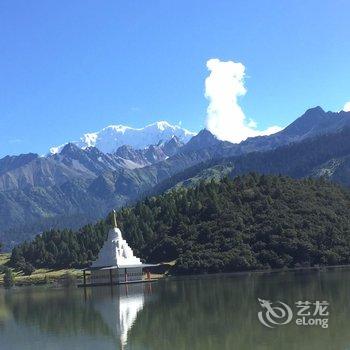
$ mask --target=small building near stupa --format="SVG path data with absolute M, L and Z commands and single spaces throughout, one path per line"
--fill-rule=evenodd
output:
M 90 268 L 83 270 L 84 276 L 84 286 L 91 285 L 109 285 L 129 283 L 142 282 L 143 280 L 143 269 L 157 265 L 142 263 L 140 259 L 134 255 L 133 251 L 126 241 L 122 236 L 121 230 L 117 227 L 116 214 L 113 210 L 114 227 L 109 230 L 108 237 L 99 253 L 98 259 L 94 261 Z M 87 284 L 86 271 L 91 271 L 90 278 L 90 283 Z

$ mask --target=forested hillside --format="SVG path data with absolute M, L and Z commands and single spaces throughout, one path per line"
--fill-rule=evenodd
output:
M 150 262 L 176 260 L 175 271 L 181 273 L 193 273 L 248 270 L 266 268 L 343 264 L 350 263 L 350 196 L 347 190 L 321 179 L 311 179 L 295 180 L 287 177 L 250 174 L 232 180 L 225 178 L 219 182 L 201 183 L 197 187 L 187 189 L 183 188 L 155 197 L 148 198 L 133 207 L 125 208 L 117 212 L 118 222 L 125 237 L 138 255 Z M 52 267 L 87 266 L 95 259 L 106 237 L 108 226 L 106 222 L 101 221 L 95 225 L 88 225 L 77 231 L 61 230 L 45 232 L 30 243 L 21 244 L 13 250 L 11 260 L 14 265 L 29 263 L 37 267 L 43 266 Z

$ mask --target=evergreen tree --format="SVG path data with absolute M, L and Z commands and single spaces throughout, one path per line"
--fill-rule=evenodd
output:
M 4 287 L 7 288 L 11 288 L 14 284 L 14 279 L 13 274 L 11 270 L 12 269 L 7 268 L 5 269 L 4 280 Z
M 21 270 L 23 271 L 24 275 L 28 276 L 31 275 L 34 271 L 35 270 L 32 264 L 28 262 L 25 262 L 24 264 L 20 266 Z

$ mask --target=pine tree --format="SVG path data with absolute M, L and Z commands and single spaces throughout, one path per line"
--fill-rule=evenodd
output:
M 11 288 L 14 284 L 14 278 L 11 269 L 7 268 L 6 268 L 4 276 L 4 287 L 7 288 Z

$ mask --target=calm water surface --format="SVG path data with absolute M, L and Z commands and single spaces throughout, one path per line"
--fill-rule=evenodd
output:
M 0 289 L 0 350 L 22 349 L 99 349 L 181 350 L 232 349 L 246 350 L 259 349 L 294 350 L 309 349 L 350 349 L 350 269 L 335 269 L 333 270 L 284 272 L 265 274 L 245 274 L 172 279 L 151 284 L 108 287 L 98 287 L 87 289 L 85 293 L 83 289 L 18 288 L 7 291 Z M 318 326 L 297 326 L 293 320 L 289 324 L 270 329 L 260 323 L 257 315 L 261 309 L 257 298 L 286 302 L 294 309 L 294 302 L 301 300 L 325 300 L 329 302 L 329 327 L 325 329 Z

